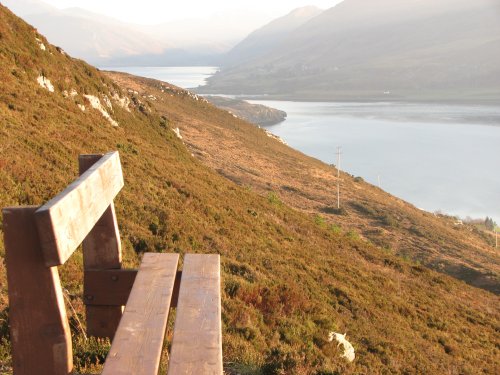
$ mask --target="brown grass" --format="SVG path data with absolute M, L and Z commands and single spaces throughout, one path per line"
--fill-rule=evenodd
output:
M 498 298 L 492 294 L 410 262 L 358 237 L 364 227 L 353 225 L 351 229 L 338 218 L 344 230 L 318 219 L 307 214 L 309 198 L 294 198 L 305 206 L 300 211 L 287 205 L 294 202 L 281 186 L 292 186 L 306 196 L 323 197 L 316 190 L 328 176 L 328 167 L 279 144 L 255 128 L 168 85 L 153 90 L 156 100 L 145 98 L 142 90 L 145 80 L 132 81 L 138 94 L 127 91 L 128 84 L 112 80 L 92 67 L 61 54 L 33 29 L 0 6 L 0 206 L 40 204 L 48 200 L 77 176 L 77 154 L 119 149 L 125 176 L 125 187 L 116 202 L 126 266 L 136 266 L 144 251 L 220 253 L 222 263 L 222 305 L 224 361 L 229 372 L 264 374 L 407 373 L 494 373 L 499 366 Z M 86 341 L 76 328 L 76 316 L 70 316 L 74 337 L 76 371 L 98 372 L 110 343 L 91 339 Z M 80 96 L 83 92 L 98 96 L 117 94 L 131 98 L 130 113 L 113 102 L 112 116 L 121 125 L 115 129 L 95 110 L 80 111 L 76 103 L 89 104 Z M 83 322 L 81 253 L 77 252 L 66 266 L 60 268 L 61 277 L 79 319 Z M 0 369 L 8 369 L 10 364 L 7 287 L 3 260 L 0 264 Z M 325 341 L 330 330 L 347 333 L 356 350 L 357 360 L 350 365 L 341 359 L 337 348 Z M 220 166 L 214 149 L 196 147 L 195 135 L 220 144 Z M 53 94 L 41 89 L 35 81 L 42 70 L 57 88 Z M 244 163 L 240 152 L 232 158 L 226 157 L 230 151 L 236 152 L 246 138 L 249 148 L 246 157 L 255 163 Z M 395 199 L 388 203 L 383 200 L 379 203 L 386 213 L 400 215 L 391 208 L 408 206 Z M 175 138 L 172 128 L 180 126 L 188 145 Z M 75 88 L 79 94 L 76 98 L 64 98 L 61 91 Z M 38 35 L 49 50 L 42 53 L 35 40 Z M 439 229 L 447 225 L 434 219 L 438 227 L 433 229 L 437 236 L 444 236 Z M 261 153 L 266 149 L 269 165 L 263 164 Z M 273 164 L 271 155 L 281 158 L 282 165 Z M 299 166 L 316 171 L 316 179 Z M 4 247 L 0 240 L 0 258 L 4 257 Z M 244 174 L 234 172 L 240 169 L 251 171 Z M 369 185 L 361 184 L 358 189 L 369 189 Z M 296 169 L 287 169 L 298 160 Z

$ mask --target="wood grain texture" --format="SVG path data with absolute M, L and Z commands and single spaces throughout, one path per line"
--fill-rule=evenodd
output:
M 220 255 L 185 254 L 181 283 L 168 371 L 168 375 L 189 374 L 219 375 L 223 374 L 222 351 L 221 318 L 220 285 Z
M 68 186 L 65 190 L 36 211 L 35 216 L 46 266 L 62 265 L 85 238 L 108 208 L 124 184 L 118 152 L 112 152 L 105 155 L 76 180 Z
M 88 270 L 84 272 L 84 305 L 124 306 L 126 303 L 131 291 L 137 274 L 137 270 L 123 269 L 118 269 L 114 270 Z
M 111 269 L 121 268 L 122 256 L 121 243 L 114 205 L 112 202 L 83 241 L 83 249 L 84 254 L 83 259 L 85 269 L 100 269 L 102 268 Z
M 38 207 L 17 207 L 3 209 L 3 224 L 6 255 L 6 261 L 9 301 L 9 313 L 14 375 L 30 375 L 43 373 L 56 375 L 69 374 L 72 369 L 72 352 L 70 331 L 65 308 L 57 267 L 45 267 L 34 217 L 34 213 Z
M 108 337 L 112 340 L 118 327 L 122 314 L 122 306 L 104 306 L 90 305 L 86 307 L 87 335 L 102 338 Z
M 83 241 L 83 258 L 85 271 L 96 269 L 100 270 L 117 269 L 121 268 L 122 255 L 120 238 L 113 201 L 108 207 L 92 229 L 88 234 Z M 120 321 L 122 314 L 122 307 L 116 305 L 110 301 L 109 306 L 98 306 L 86 305 L 87 333 L 90 336 L 101 337 L 108 337 L 112 339 Z M 105 156 L 101 154 L 79 155 L 79 170 L 80 176 L 84 174 Z M 89 292 L 86 290 L 87 284 L 84 283 L 84 297 L 87 295 L 92 295 L 94 291 Z
M 84 261 L 84 269 L 112 269 L 121 268 L 122 255 L 121 244 L 117 221 L 113 202 L 110 202 L 109 206 L 88 234 L 83 241 Z M 101 159 L 105 155 L 99 154 L 94 154 L 90 155 L 79 155 L 79 172 L 81 176 L 90 168 Z
M 168 315 L 177 270 L 178 254 L 167 254 L 145 253 L 124 312 L 103 369 L 103 375 L 157 375 Z

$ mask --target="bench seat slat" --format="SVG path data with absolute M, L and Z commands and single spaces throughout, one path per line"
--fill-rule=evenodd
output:
M 131 292 L 104 366 L 102 375 L 120 375 L 124 374 L 137 375 L 157 375 L 168 315 L 177 269 L 179 254 L 167 254 L 145 253 Z
M 220 287 L 220 256 L 215 254 L 186 254 L 184 260 L 173 338 L 168 371 L 169 375 L 190 374 L 219 375 L 223 374 L 222 353 L 221 318 Z

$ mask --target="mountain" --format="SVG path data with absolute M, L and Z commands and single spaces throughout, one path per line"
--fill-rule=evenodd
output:
M 39 31 L 49 37 L 51 41 L 65 50 L 72 55 L 89 61 L 95 64 L 105 64 L 114 59 L 127 58 L 147 54 L 160 54 L 167 48 L 166 44 L 158 41 L 138 31 L 129 25 L 109 17 L 102 16 L 79 8 L 70 8 L 62 10 L 45 5 L 43 2 L 34 0 L 6 0 L 2 2 L 14 12 L 36 26 Z
M 10 9 L 15 13 L 21 16 L 25 17 L 33 14 L 37 14 L 54 12 L 57 9 L 42 1 L 38 0 L 3 0 L 2 4 L 6 6 Z
M 320 14 L 323 11 L 313 6 L 305 6 L 307 7 L 297 8 L 288 14 L 269 23 L 253 32 L 228 52 L 223 58 L 221 62 L 225 67 L 237 66 L 249 60 L 256 60 L 260 57 L 270 52 L 286 39 L 289 33 L 293 31 L 301 25 Z
M 124 265 L 136 267 L 144 251 L 217 253 L 221 254 L 224 360 L 226 373 L 302 374 L 353 373 L 494 373 L 500 365 L 497 346 L 500 314 L 497 296 L 397 256 L 392 251 L 362 238 L 360 233 L 329 221 L 337 219 L 289 207 L 290 196 L 314 200 L 315 178 L 330 178 L 333 168 L 290 149 L 257 127 L 217 108 L 199 96 L 166 83 L 115 73 L 105 73 L 58 50 L 40 33 L 0 5 L 0 207 L 42 204 L 59 192 L 77 176 L 77 154 L 119 150 L 126 183 L 115 202 L 121 233 Z M 83 280 L 81 258 L 77 255 L 59 271 L 66 295 L 74 310 L 68 309 L 75 349 L 75 372 L 98 373 L 110 344 L 83 336 L 75 321 L 84 321 L 81 294 Z M 9 317 L 3 243 L 0 239 L 0 371 L 10 373 L 8 322 Z M 373 193 L 375 203 L 368 201 L 389 216 L 396 205 L 408 205 L 363 182 L 356 182 L 353 177 L 342 173 L 351 194 L 363 190 Z M 422 235 L 438 249 L 450 236 L 439 237 L 448 221 L 422 214 L 416 228 L 437 235 L 436 239 Z M 262 182 L 274 171 L 291 195 L 282 197 L 274 179 L 266 192 L 236 179 L 236 168 L 248 169 L 242 176 Z M 328 341 L 330 331 L 346 333 L 356 352 L 355 362 L 347 363 L 336 345 Z M 203 137 L 209 143 L 218 142 L 222 161 L 212 160 L 219 155 L 199 142 Z M 381 239 L 394 236 L 389 224 L 379 234 Z M 485 242 L 479 234 L 471 233 L 471 242 Z M 474 247 L 470 247 L 470 256 L 482 261 Z M 269 156 L 278 157 L 282 165 L 272 164 Z M 457 242 L 465 237 L 458 229 Z M 420 243 L 418 237 L 414 237 L 414 248 Z M 226 156 L 235 151 L 234 161 Z M 168 330 L 167 347 L 172 335 Z
M 173 66 L 218 65 L 220 57 L 246 36 L 253 27 L 255 20 L 261 18 L 257 15 L 248 21 L 248 14 L 227 11 L 223 14 L 216 14 L 204 20 L 196 19 L 183 20 L 155 25 L 137 25 L 124 22 L 79 8 L 56 9 L 40 0 L 6 0 L 2 3 L 34 25 L 54 43 L 60 46 L 72 55 L 101 66 Z
M 500 5 L 497 0 L 446 0 L 437 2 L 432 0 L 346 0 L 336 6 L 327 10 L 295 29 L 271 51 L 234 66 L 230 62 L 222 67 L 221 72 L 210 79 L 208 87 L 199 89 L 203 92 L 243 94 L 267 94 L 282 98 L 317 100 L 349 100 L 366 99 L 403 100 L 490 100 L 500 97 Z
M 169 41 L 170 47 L 163 53 L 159 55 L 144 55 L 126 59 L 115 59 L 110 62 L 109 66 L 139 65 L 144 66 L 190 66 L 218 66 L 225 58 L 225 54 L 246 36 L 255 26 L 263 16 L 250 10 L 240 11 L 228 9 L 222 12 L 211 15 L 205 19 L 184 19 L 166 22 L 154 25 L 137 25 L 136 27 L 139 31 L 159 40 Z

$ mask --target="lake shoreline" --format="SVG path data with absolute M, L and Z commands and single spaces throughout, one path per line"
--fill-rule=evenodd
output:
M 296 95 L 222 95 L 227 98 L 235 98 L 286 112 L 287 120 L 265 127 L 295 149 L 329 164 L 335 163 L 335 148 L 342 145 L 342 169 L 354 175 L 361 176 L 367 181 L 429 212 L 440 211 L 462 217 L 493 217 L 498 222 L 500 218 L 498 192 L 500 188 L 500 179 L 493 171 L 497 170 L 495 162 L 499 158 L 498 147 L 500 143 L 500 101 L 493 101 L 494 93 L 478 93 L 465 97 L 450 99 L 450 95 L 442 95 L 439 100 L 422 95 L 414 98 L 370 92 L 373 95 L 346 96 L 312 99 L 300 100 Z M 181 68 L 179 72 L 171 68 L 132 68 L 125 68 L 132 74 L 160 80 L 184 88 L 197 93 L 202 91 L 206 78 L 213 74 L 215 67 Z M 214 91 L 211 95 L 221 95 Z
M 494 217 L 497 222 L 500 217 L 497 204 L 499 200 L 495 192 L 500 190 L 500 179 L 493 173 L 498 155 L 497 146 L 500 142 L 500 107 L 431 105 L 414 103 L 406 104 L 399 103 L 307 102 L 253 100 L 249 102 L 270 106 L 288 112 L 287 121 L 267 128 L 293 148 L 329 164 L 336 164 L 335 151 L 337 146 L 342 146 L 342 169 L 355 176 L 361 176 L 367 181 L 429 212 L 442 211 L 458 217 Z M 462 116 L 467 118 L 463 121 L 457 120 Z M 492 113 L 484 112 L 488 108 Z
M 388 95 L 380 96 L 345 96 L 341 97 L 321 96 L 316 97 L 289 95 L 265 94 L 237 94 L 225 93 L 223 94 L 218 91 L 204 91 L 202 86 L 197 87 L 187 88 L 187 90 L 192 91 L 200 95 L 205 96 L 211 95 L 218 96 L 224 96 L 231 97 L 243 100 L 257 100 L 302 102 L 347 103 L 351 102 L 368 103 L 382 103 L 386 102 L 427 104 L 466 105 L 497 105 L 500 101 L 500 95 L 489 98 L 449 98 L 438 97 L 432 98 L 412 97 L 410 96 L 400 97 Z

